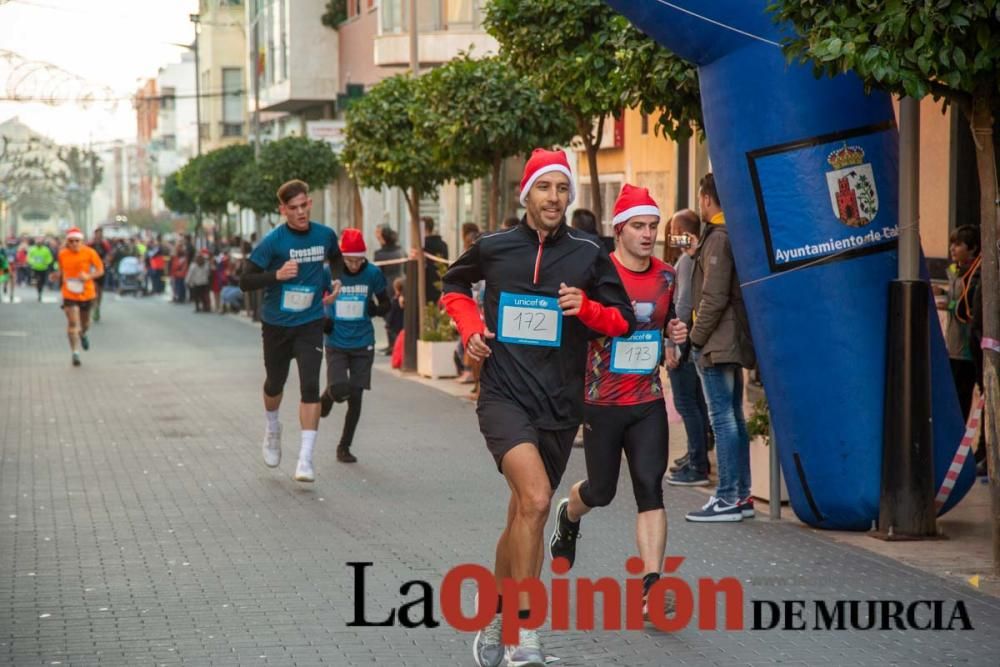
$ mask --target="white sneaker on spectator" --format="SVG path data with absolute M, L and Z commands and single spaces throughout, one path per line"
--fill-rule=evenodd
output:
M 281 427 L 279 423 L 276 431 L 267 430 L 265 436 L 262 449 L 263 458 L 266 466 L 273 468 L 280 464 L 281 456 Z

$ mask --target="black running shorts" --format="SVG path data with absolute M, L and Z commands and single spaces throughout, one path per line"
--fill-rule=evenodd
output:
M 498 468 L 502 474 L 501 462 L 506 453 L 518 445 L 524 443 L 534 444 L 538 450 L 544 464 L 552 490 L 557 488 L 567 465 L 577 431 L 576 427 L 558 430 L 541 429 L 532 425 L 526 413 L 518 405 L 505 401 L 492 399 L 480 400 L 477 406 L 480 428 L 490 452 L 494 458 Z
M 319 403 L 320 374 L 323 356 L 323 320 L 319 319 L 299 326 L 287 327 L 262 323 L 263 352 L 266 377 L 264 388 L 265 395 L 273 397 L 282 394 L 292 359 L 296 359 L 299 375 L 301 403 Z
M 64 297 L 63 303 L 61 307 L 64 309 L 72 307 L 77 307 L 82 312 L 87 312 L 90 310 L 93 300 L 79 300 L 65 299 Z
M 663 508 L 662 480 L 667 468 L 668 454 L 668 423 L 664 399 L 628 406 L 600 405 L 585 404 L 584 445 L 588 478 L 580 488 L 581 499 L 589 508 L 609 505 L 616 493 L 623 451 L 627 457 L 638 513 Z
M 325 352 L 327 367 L 327 386 L 335 386 L 346 385 L 353 389 L 370 390 L 374 352 L 373 347 L 354 349 L 341 349 L 326 347 Z

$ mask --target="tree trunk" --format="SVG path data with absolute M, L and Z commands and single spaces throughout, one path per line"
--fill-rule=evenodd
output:
M 994 341 L 1000 339 L 1000 273 L 998 269 L 998 224 L 1000 220 L 998 198 L 996 157 L 993 136 L 993 118 L 990 95 L 982 94 L 974 97 L 972 115 L 972 129 L 975 138 L 980 191 L 982 265 L 981 270 L 981 286 L 984 321 L 983 336 Z M 985 417 L 983 424 L 989 466 L 993 535 L 994 574 L 1000 577 L 1000 422 L 998 418 L 998 404 L 1000 400 L 1000 386 L 998 382 L 998 368 L 1000 364 L 1000 353 L 989 349 L 983 349 L 983 387 L 985 398 Z
M 500 194 L 500 182 L 503 158 L 495 160 L 492 166 L 491 173 L 489 200 L 489 208 L 487 222 L 487 229 L 491 232 L 496 230 L 498 226 L 497 222 Z
M 418 319 L 417 317 L 418 327 L 414 340 L 419 339 L 425 324 L 426 290 L 426 260 L 424 256 L 421 240 L 421 233 L 420 228 L 421 224 L 420 215 L 420 193 L 415 189 L 411 189 L 408 194 L 404 191 L 411 216 L 411 248 L 416 251 L 417 269 Z
M 604 116 L 602 116 L 598 123 L 596 138 L 591 118 L 577 118 L 578 131 L 584 143 L 587 158 L 591 187 L 591 208 L 597 221 L 598 233 L 602 234 L 603 224 L 603 199 L 600 186 L 597 162 L 597 152 L 600 147 L 600 143 L 603 130 Z

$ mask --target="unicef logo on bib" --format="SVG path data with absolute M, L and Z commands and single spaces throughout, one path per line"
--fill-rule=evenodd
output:
M 501 292 L 499 306 L 497 339 L 502 342 L 512 344 L 558 347 L 561 341 L 562 312 L 558 305 L 558 300 L 552 297 Z

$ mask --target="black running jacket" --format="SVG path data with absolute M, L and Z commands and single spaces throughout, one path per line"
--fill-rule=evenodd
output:
M 463 342 L 485 328 L 496 334 L 500 292 L 557 297 L 561 283 L 584 290 L 587 300 L 578 316 L 562 318 L 561 347 L 550 347 L 505 343 L 495 339 L 486 339 L 493 353 L 486 359 L 481 373 L 480 400 L 503 400 L 520 405 L 536 428 L 554 430 L 577 427 L 582 422 L 585 366 L 588 342 L 594 335 L 629 336 L 636 326 L 633 308 L 610 257 L 596 236 L 569 228 L 565 222 L 540 245 L 538 233 L 523 219 L 517 227 L 481 236 L 444 274 L 442 304 L 457 323 Z M 485 279 L 484 322 L 480 320 L 476 306 L 471 297 L 471 285 Z

